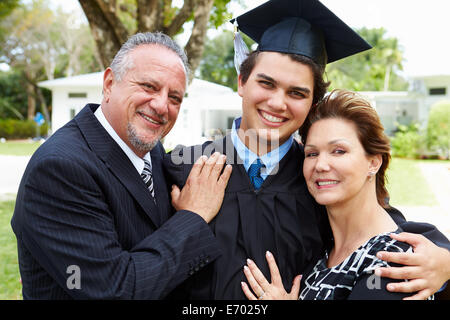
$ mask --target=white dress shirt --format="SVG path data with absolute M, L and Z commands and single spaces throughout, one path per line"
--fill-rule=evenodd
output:
M 102 107 L 100 105 L 94 113 L 100 123 L 126 154 L 140 175 L 144 168 L 144 160 L 135 154 L 131 149 L 119 136 L 107 120 L 102 111 Z M 143 158 L 149 161 L 151 167 L 151 160 L 150 153 L 147 153 Z

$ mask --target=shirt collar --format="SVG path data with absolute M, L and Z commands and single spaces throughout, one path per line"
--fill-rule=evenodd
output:
M 135 154 L 129 147 L 119 136 L 107 120 L 102 111 L 101 105 L 99 106 L 94 114 L 97 118 L 100 123 L 114 140 L 120 147 L 124 152 L 130 160 L 138 172 L 140 175 L 144 168 L 144 160 Z M 150 162 L 150 168 L 151 166 L 151 160 L 150 153 L 148 153 L 143 157 Z
M 240 159 L 242 159 L 245 170 L 248 171 L 250 166 L 259 156 L 253 152 L 246 147 L 239 137 L 237 131 L 240 128 L 241 118 L 240 116 L 233 121 L 231 132 L 231 138 L 234 146 Z M 293 141 L 293 135 L 288 140 L 279 147 L 275 149 L 270 152 L 259 157 L 265 166 L 265 170 L 261 170 L 261 175 L 264 180 L 276 167 L 281 160 L 286 154 L 289 150 L 292 145 Z

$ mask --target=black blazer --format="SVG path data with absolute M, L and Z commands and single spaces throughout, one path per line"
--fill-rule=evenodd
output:
M 220 255 L 219 246 L 207 223 L 197 214 L 187 211 L 180 211 L 172 214 L 167 188 L 162 171 L 162 159 L 166 155 L 160 142 L 151 152 L 154 183 L 157 205 L 153 202 L 147 189 L 139 174 L 127 156 L 101 125 L 93 114 L 98 106 L 92 104 L 86 106 L 75 118 L 59 130 L 42 145 L 31 158 L 20 184 L 14 213 L 11 224 L 17 238 L 20 270 L 23 286 L 23 299 L 117 299 L 159 299 L 165 297 L 173 288 Z M 80 288 L 74 287 L 76 283 L 74 276 L 78 276 Z

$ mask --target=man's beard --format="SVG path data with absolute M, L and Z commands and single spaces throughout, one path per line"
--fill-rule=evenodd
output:
M 149 142 L 145 142 L 140 138 L 132 124 L 128 123 L 127 128 L 127 132 L 128 138 L 130 142 L 136 149 L 137 150 L 144 153 L 148 153 L 149 152 L 154 148 L 161 138 L 162 134 L 154 139 L 154 140 Z

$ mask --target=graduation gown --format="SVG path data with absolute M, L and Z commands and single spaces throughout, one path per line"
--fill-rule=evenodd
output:
M 232 164 L 233 170 L 225 192 L 223 204 L 219 212 L 210 225 L 220 245 L 222 254 L 216 261 L 202 269 L 188 280 L 183 289 L 188 294 L 183 298 L 196 299 L 246 299 L 239 282 L 245 281 L 243 270 L 247 258 L 251 258 L 268 278 L 270 274 L 265 257 L 267 249 L 274 254 L 281 272 L 285 286 L 289 288 L 295 275 L 303 273 L 309 264 L 316 261 L 323 245 L 322 234 L 328 233 L 324 208 L 316 204 L 308 192 L 302 170 L 304 156 L 301 147 L 295 142 L 280 162 L 277 174 L 269 175 L 259 190 L 255 190 L 241 161 L 238 157 L 229 135 L 223 139 L 197 146 L 173 150 L 171 155 L 172 161 L 166 164 L 171 180 L 182 188 L 194 163 L 202 153 L 209 155 L 216 151 L 227 154 L 227 163 Z
M 255 190 L 228 134 L 225 138 L 191 147 L 176 147 L 165 161 L 164 165 L 169 183 L 174 183 L 183 188 L 193 164 L 203 154 L 209 156 L 216 151 L 227 155 L 227 163 L 234 167 L 226 189 L 222 207 L 210 225 L 221 247 L 221 256 L 212 263 L 203 268 L 193 268 L 191 277 L 172 294 L 170 298 L 181 299 L 245 299 L 240 283 L 246 280 L 243 270 L 248 257 L 256 263 L 267 279 L 271 278 L 265 255 L 267 250 L 273 253 L 278 265 L 285 288 L 290 291 L 293 278 L 299 274 L 308 274 L 323 253 L 326 246 L 330 246 L 332 235 L 326 212 L 325 207 L 317 204 L 308 191 L 302 170 L 304 157 L 303 147 L 294 142 L 288 152 L 281 160 L 275 174 L 271 174 L 267 177 L 259 190 Z M 422 229 L 415 223 L 406 224 L 403 216 L 396 210 L 390 210 L 391 217 L 406 231 L 412 229 L 420 234 Z M 426 228 L 428 237 L 437 238 L 441 245 L 449 242 L 443 237 L 436 236 L 436 229 L 432 226 Z

